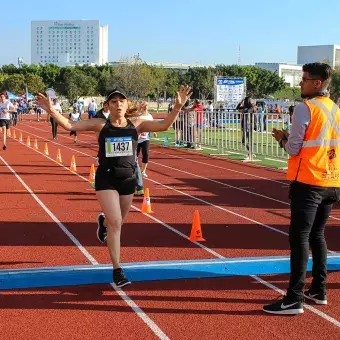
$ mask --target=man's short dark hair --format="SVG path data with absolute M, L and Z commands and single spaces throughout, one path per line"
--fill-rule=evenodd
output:
M 321 63 L 317 62 L 318 63 L 311 63 L 303 65 L 303 72 L 308 72 L 311 78 L 314 78 L 318 80 L 321 80 L 323 84 L 323 89 L 327 89 L 329 87 L 331 80 L 332 74 L 332 70 L 331 66 L 325 63 Z

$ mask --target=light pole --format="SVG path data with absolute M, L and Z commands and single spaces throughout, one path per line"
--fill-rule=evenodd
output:
M 22 66 L 23 62 L 23 58 L 22 57 L 18 57 L 18 67 L 20 68 Z

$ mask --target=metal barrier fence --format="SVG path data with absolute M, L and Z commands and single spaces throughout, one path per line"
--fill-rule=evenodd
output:
M 273 128 L 289 130 L 290 126 L 290 116 L 287 114 L 273 114 L 251 113 L 227 112 L 224 110 L 215 110 L 212 112 L 198 112 L 194 111 L 188 112 L 182 111 L 174 125 L 175 131 L 175 146 L 182 146 L 194 149 L 200 149 L 206 147 L 216 149 L 219 154 L 230 151 L 241 151 L 248 154 L 247 159 L 252 160 L 256 155 L 260 155 L 284 158 L 288 158 L 288 154 L 281 148 L 271 134 Z

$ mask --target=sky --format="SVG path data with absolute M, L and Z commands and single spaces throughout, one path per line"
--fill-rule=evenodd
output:
M 280 62 L 297 63 L 297 45 L 317 45 L 340 44 L 339 24 L 340 0 L 328 0 L 324 6 L 317 0 L 287 0 L 283 1 L 271 0 L 186 0 L 125 0 L 121 1 L 113 0 L 59 0 L 54 2 L 37 0 L 16 0 L 15 2 L 7 1 L 2 2 L 1 9 L 0 31 L 2 32 L 0 43 L 0 65 L 13 63 L 17 65 L 17 57 L 23 57 L 25 63 L 30 64 L 31 20 L 75 20 L 84 19 L 99 20 L 101 24 L 109 24 L 109 61 L 117 61 L 123 58 L 128 58 L 139 53 L 142 60 L 149 62 L 203 64 L 238 64 L 240 47 L 241 65 L 253 64 L 257 62 Z

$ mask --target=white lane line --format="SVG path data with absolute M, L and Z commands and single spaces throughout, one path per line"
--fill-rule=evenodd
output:
M 340 323 L 339 321 L 314 307 L 309 305 L 306 303 L 304 303 L 304 307 L 313 313 L 326 320 L 338 327 L 340 327 Z M 267 287 L 273 290 L 282 295 L 285 295 L 285 292 L 274 285 L 266 281 L 255 275 L 249 275 L 253 278 Z
M 268 160 L 278 162 L 287 164 L 287 160 L 285 161 L 277 159 L 267 158 L 264 159 Z
M 41 139 L 41 140 L 46 141 L 53 144 L 58 145 L 62 147 L 76 152 L 83 155 L 88 156 L 94 159 L 97 159 L 97 157 L 94 157 L 80 151 L 76 149 L 74 149 L 63 144 L 61 144 L 52 140 L 50 140 L 47 138 L 34 134 L 30 132 L 27 132 L 24 130 L 16 128 L 16 130 L 18 130 L 24 132 Z M 23 142 L 22 142 L 23 144 L 25 143 Z
M 248 193 L 249 194 L 260 197 L 283 204 L 287 206 L 291 205 L 287 202 L 286 202 L 264 195 L 238 187 L 233 186 L 225 183 L 202 176 L 195 174 L 169 166 L 153 161 L 149 161 L 149 163 L 152 163 L 162 167 L 164 167 L 175 171 L 184 173 L 194 177 L 200 178 L 223 186 L 229 187 L 233 189 Z M 340 218 L 330 215 L 330 218 L 336 220 L 340 221 Z M 149 178 L 146 179 L 150 180 Z
M 252 177 L 262 179 L 268 181 L 273 182 L 287 186 L 289 186 L 290 185 L 284 182 L 275 180 L 245 172 L 239 171 L 232 169 L 214 165 L 203 162 L 182 157 L 170 154 L 166 155 L 173 158 L 182 159 L 186 161 L 187 161 L 196 163 L 209 166 L 210 167 L 216 168 L 224 170 L 231 172 L 247 175 L 248 177 Z M 79 140 L 79 144 L 82 143 L 87 144 L 94 145 L 94 143 L 85 141 Z M 31 128 L 42 131 L 46 133 L 48 132 L 48 131 L 31 126 L 28 126 Z M 164 153 L 162 152 L 152 150 L 153 153 L 158 153 L 164 155 Z M 230 151 L 227 152 L 233 154 L 238 154 L 240 155 L 241 153 Z M 60 135 L 64 138 L 71 139 L 73 138 L 63 135 Z M 87 136 L 91 136 L 92 138 L 92 135 L 87 134 Z M 154 161 L 150 161 L 151 163 Z
M 305 303 L 305 307 L 309 310 L 322 318 L 339 327 L 340 327 L 340 322 L 326 314 L 311 306 Z M 188 240 L 189 240 L 189 237 L 162 221 L 148 214 L 144 214 L 154 221 L 162 225 L 166 228 L 172 231 L 178 235 Z M 284 293 L 281 289 L 255 275 L 251 275 L 250 277 L 282 295 L 284 295 Z M 204 250 L 218 258 L 222 259 L 226 259 L 225 257 L 204 245 L 197 242 L 191 242 L 199 247 Z M 226 210 L 224 208 L 216 206 L 205 201 L 192 196 L 195 199 L 199 200 L 205 203 L 216 207 L 222 210 Z M 132 208 L 137 211 L 141 212 L 140 209 L 132 205 Z M 247 219 L 251 221 L 251 220 L 235 213 L 239 217 Z M 168 187 L 173 190 L 183 193 L 176 189 Z M 281 231 L 277 231 L 283 234 L 288 235 L 288 234 Z M 186 196 L 191 196 L 190 194 L 182 193 Z M 268 228 L 272 229 L 277 230 L 277 229 L 270 227 Z M 263 223 L 255 222 L 261 225 Z M 76 173 L 76 175 L 81 176 Z M 31 150 L 38 151 L 33 149 Z M 88 179 L 85 180 L 88 182 Z M 159 184 L 163 186 L 163 184 Z
M 340 322 L 334 318 L 309 305 L 305 302 L 304 307 L 309 310 L 313 313 L 326 320 L 338 327 L 340 327 Z M 281 295 L 285 295 L 285 292 L 274 285 L 264 280 L 258 276 L 254 275 L 250 275 L 254 280 L 264 285 L 268 288 L 275 291 Z M 189 239 L 187 236 L 165 223 L 151 215 L 144 214 L 156 222 L 162 225 L 168 229 L 185 238 Z M 226 259 L 225 257 L 216 252 L 209 248 L 204 245 L 197 242 L 192 242 L 201 248 L 209 253 L 214 255 L 218 258 L 222 259 Z M 141 210 L 135 207 L 132 207 L 136 210 L 141 212 Z
M 148 179 L 148 180 L 164 187 L 170 190 L 174 190 L 175 191 L 191 198 L 195 200 L 197 200 L 206 204 L 214 207 L 215 208 L 231 214 L 251 222 L 252 223 L 260 225 L 268 229 L 282 234 L 288 237 L 288 233 L 285 232 L 278 229 L 262 223 L 246 217 L 237 213 L 233 212 L 232 211 L 216 205 L 188 194 L 176 189 L 156 181 L 149 178 Z M 96 159 L 97 158 L 90 155 L 72 148 L 66 147 L 73 151 L 78 152 L 89 157 Z M 207 178 L 189 173 L 181 170 L 175 169 L 177 171 L 183 172 L 188 174 L 206 179 L 215 182 L 214 180 L 211 180 Z M 157 163 L 154 163 L 168 168 L 172 169 L 174 168 L 170 167 Z M 249 192 L 248 190 L 238 188 L 238 189 L 242 191 Z M 30 147 L 32 150 L 37 151 L 31 147 Z M 263 195 L 257 194 L 261 197 Z M 58 164 L 57 162 L 53 160 L 54 162 Z M 68 168 L 64 167 L 64 168 L 68 170 Z M 226 184 L 225 185 L 229 187 L 230 186 Z M 22 144 L 27 145 L 22 142 Z M 224 183 L 221 182 L 221 184 L 225 184 Z M 237 188 L 235 187 L 231 186 L 233 188 Z M 38 151 L 38 152 L 42 154 L 42 153 Z M 63 146 L 62 144 L 59 145 Z M 84 180 L 88 181 L 87 179 Z
M 216 209 L 221 210 L 235 216 L 248 221 L 255 224 L 262 226 L 267 229 L 277 232 L 286 236 L 288 236 L 288 233 L 275 228 L 268 225 L 252 219 L 239 214 L 230 210 L 214 204 L 199 198 L 167 185 L 161 183 L 152 179 L 148 178 L 149 181 L 167 188 L 168 189 L 176 192 L 195 200 L 205 204 L 211 206 Z
M 222 182 L 201 176 L 182 170 L 152 161 L 148 163 L 153 163 L 162 167 L 168 168 L 172 170 L 180 172 L 212 182 L 237 190 L 253 195 L 257 196 L 283 204 L 289 207 L 290 203 L 286 202 L 269 197 L 265 195 L 260 194 L 241 188 L 230 185 Z M 52 142 L 73 151 L 94 159 L 98 158 L 78 150 L 68 147 L 56 142 Z M 252 223 L 256 223 L 265 227 L 283 234 L 288 236 L 288 234 L 282 231 L 272 227 L 266 225 L 256 221 L 249 219 Z M 242 218 L 247 219 L 245 216 L 239 215 L 228 210 L 227 211 L 237 215 Z M 329 217 L 336 220 L 340 220 L 340 218 L 331 216 Z M 336 252 L 329 250 L 330 253 L 336 253 Z M 41 138 L 43 137 L 36 135 L 32 135 Z M 203 201 L 207 204 L 211 204 L 205 201 Z M 170 190 L 176 190 L 175 188 Z M 68 136 L 64 138 L 69 138 Z M 181 158 L 180 156 L 176 158 Z M 27 132 L 22 130 L 20 131 Z M 160 185 L 164 186 L 163 184 Z
M 97 265 L 98 263 L 96 259 L 89 253 L 66 227 L 59 220 L 46 206 L 35 194 L 31 189 L 15 171 L 3 158 L 4 157 L 0 156 L 0 160 L 5 164 L 18 180 L 31 195 L 34 199 L 41 207 L 59 227 L 71 240 L 90 262 L 93 265 Z M 142 309 L 121 289 L 116 287 L 112 282 L 111 285 L 112 287 L 117 293 L 125 302 L 144 322 L 160 339 L 169 339 L 163 331 L 158 327 L 154 321 L 150 319 Z M 78 176 L 87 181 L 85 178 L 77 174 Z
M 91 142 L 80 140 L 79 139 L 77 144 L 86 143 L 84 144 L 89 144 L 95 147 L 99 146 L 98 145 L 97 141 L 95 140 L 92 142 Z M 50 133 L 47 130 L 39 128 L 32 126 L 26 124 L 27 127 L 30 128 L 40 131 L 44 132 L 45 133 Z M 58 134 L 58 137 L 62 137 L 67 139 L 74 140 L 74 138 L 68 136 L 63 134 Z M 85 135 L 89 137 L 95 137 L 94 133 L 88 134 L 90 133 L 86 134 L 83 132 L 81 132 L 81 135 Z M 52 143 L 59 144 L 60 146 L 60 144 L 54 141 L 47 138 L 39 137 L 41 138 Z M 30 132 L 28 132 L 24 130 L 22 130 L 16 127 L 20 131 L 34 135 Z M 61 145 L 63 145 L 62 143 Z
M 240 171 L 211 164 L 200 161 L 190 159 L 170 154 L 166 155 L 173 158 L 182 159 L 186 161 L 187 161 L 204 165 L 206 165 L 209 167 L 217 168 L 220 169 L 248 176 L 248 177 L 252 177 L 262 179 L 268 181 L 273 182 L 287 186 L 289 186 L 290 185 L 286 183 L 281 181 L 275 180 L 260 176 Z M 158 153 L 162 155 L 164 155 L 164 153 L 157 151 L 152 150 L 152 153 Z M 239 154 L 239 153 L 228 151 L 230 153 Z
M 257 196 L 289 206 L 290 204 L 286 202 L 264 195 L 238 187 L 233 186 L 220 181 L 215 180 L 202 176 L 172 167 L 161 164 L 154 161 L 149 161 L 149 162 L 160 166 L 168 168 L 175 171 L 182 172 L 191 176 L 194 176 L 224 186 L 229 187 L 233 189 L 245 192 L 249 194 Z M 254 175 L 247 173 L 241 172 L 234 170 L 212 165 L 202 162 L 192 160 L 173 155 L 167 154 L 167 156 L 184 160 L 208 165 L 208 166 L 222 169 L 230 171 L 244 174 L 248 176 L 255 177 L 287 186 L 290 186 L 283 182 L 281 182 Z M 98 158 L 85 153 L 56 142 L 50 141 L 51 142 L 71 150 L 95 159 Z M 45 140 L 49 140 L 37 135 L 33 134 L 31 135 Z M 335 217 L 331 215 L 330 218 L 336 220 L 340 221 L 340 218 Z M 48 132 L 42 129 L 34 128 L 40 130 L 44 132 Z M 69 139 L 73 139 L 72 138 L 65 136 L 62 137 Z M 93 144 L 85 141 L 83 143 L 89 144 Z M 159 153 L 161 152 L 153 151 L 155 153 Z M 18 129 L 21 131 L 26 132 L 26 131 Z
M 153 161 L 149 161 L 149 163 L 153 163 L 160 166 L 168 168 L 175 171 L 182 172 L 191 176 L 197 177 L 212 182 L 237 190 L 248 193 L 249 194 L 257 196 L 283 204 L 288 206 L 291 205 L 287 202 L 286 202 L 269 197 L 265 195 L 260 194 L 241 188 L 230 185 L 222 182 L 201 176 L 188 172 L 172 167 L 161 164 Z M 79 153 L 88 157 L 90 157 L 94 159 L 97 159 L 97 157 L 92 156 L 86 153 L 80 151 L 76 149 L 71 148 L 59 143 L 53 142 L 54 143 L 71 150 Z M 271 230 L 277 231 L 286 235 L 288 235 L 288 234 L 281 231 L 278 231 L 278 229 L 268 226 L 268 227 L 273 229 Z M 336 220 L 340 220 L 340 218 L 335 217 L 331 215 L 330 218 Z M 329 250 L 330 254 L 331 253 L 337 254 L 335 253 L 337 252 Z M 32 134 L 35 136 L 39 138 L 43 138 L 40 136 Z M 264 226 L 266 225 L 259 223 L 261 222 L 254 222 Z M 65 136 L 65 138 L 67 138 L 72 139 L 69 137 Z M 178 157 L 177 158 L 183 159 L 185 158 Z M 238 215 L 242 217 L 246 219 L 244 216 Z M 21 130 L 21 131 L 26 132 L 26 131 Z
M 152 163 L 162 167 L 168 168 L 168 169 L 187 174 L 191 176 L 206 180 L 207 181 L 211 182 L 230 188 L 244 192 L 253 195 L 260 197 L 279 203 L 283 203 L 287 205 L 290 205 L 287 203 L 283 202 L 283 201 L 272 198 L 265 195 L 260 194 L 244 189 L 216 180 L 195 174 L 169 166 L 153 161 L 149 161 L 149 163 Z
M 272 198 L 265 195 L 260 194 L 244 189 L 234 186 L 225 183 L 220 181 L 215 180 L 202 176 L 195 174 L 182 170 L 172 167 L 158 163 L 154 161 L 149 161 L 149 163 L 155 164 L 166 168 L 180 172 L 199 178 L 230 188 L 244 192 L 249 194 L 267 199 L 273 201 L 287 205 L 289 205 L 289 203 L 283 202 L 283 201 Z M 61 146 L 81 154 L 84 155 L 88 156 L 94 159 L 97 159 L 97 157 L 94 157 L 83 152 L 64 145 L 54 141 L 50 141 L 53 143 Z M 34 136 L 42 139 L 42 137 L 31 133 Z M 18 129 L 21 131 L 25 132 L 26 131 Z
M 147 180 L 167 188 L 167 189 L 175 191 L 185 196 L 189 197 L 193 199 L 201 202 L 207 205 L 209 205 L 215 208 L 226 212 L 251 222 L 258 225 L 262 226 L 268 229 L 282 234 L 286 236 L 290 235 L 289 234 L 276 228 L 272 227 L 268 225 L 252 219 L 222 207 L 209 202 L 199 198 L 195 196 L 193 196 L 182 191 L 169 186 L 163 184 L 157 181 L 147 178 Z M 335 251 L 333 251 L 328 249 L 328 252 L 332 254 L 339 254 Z

